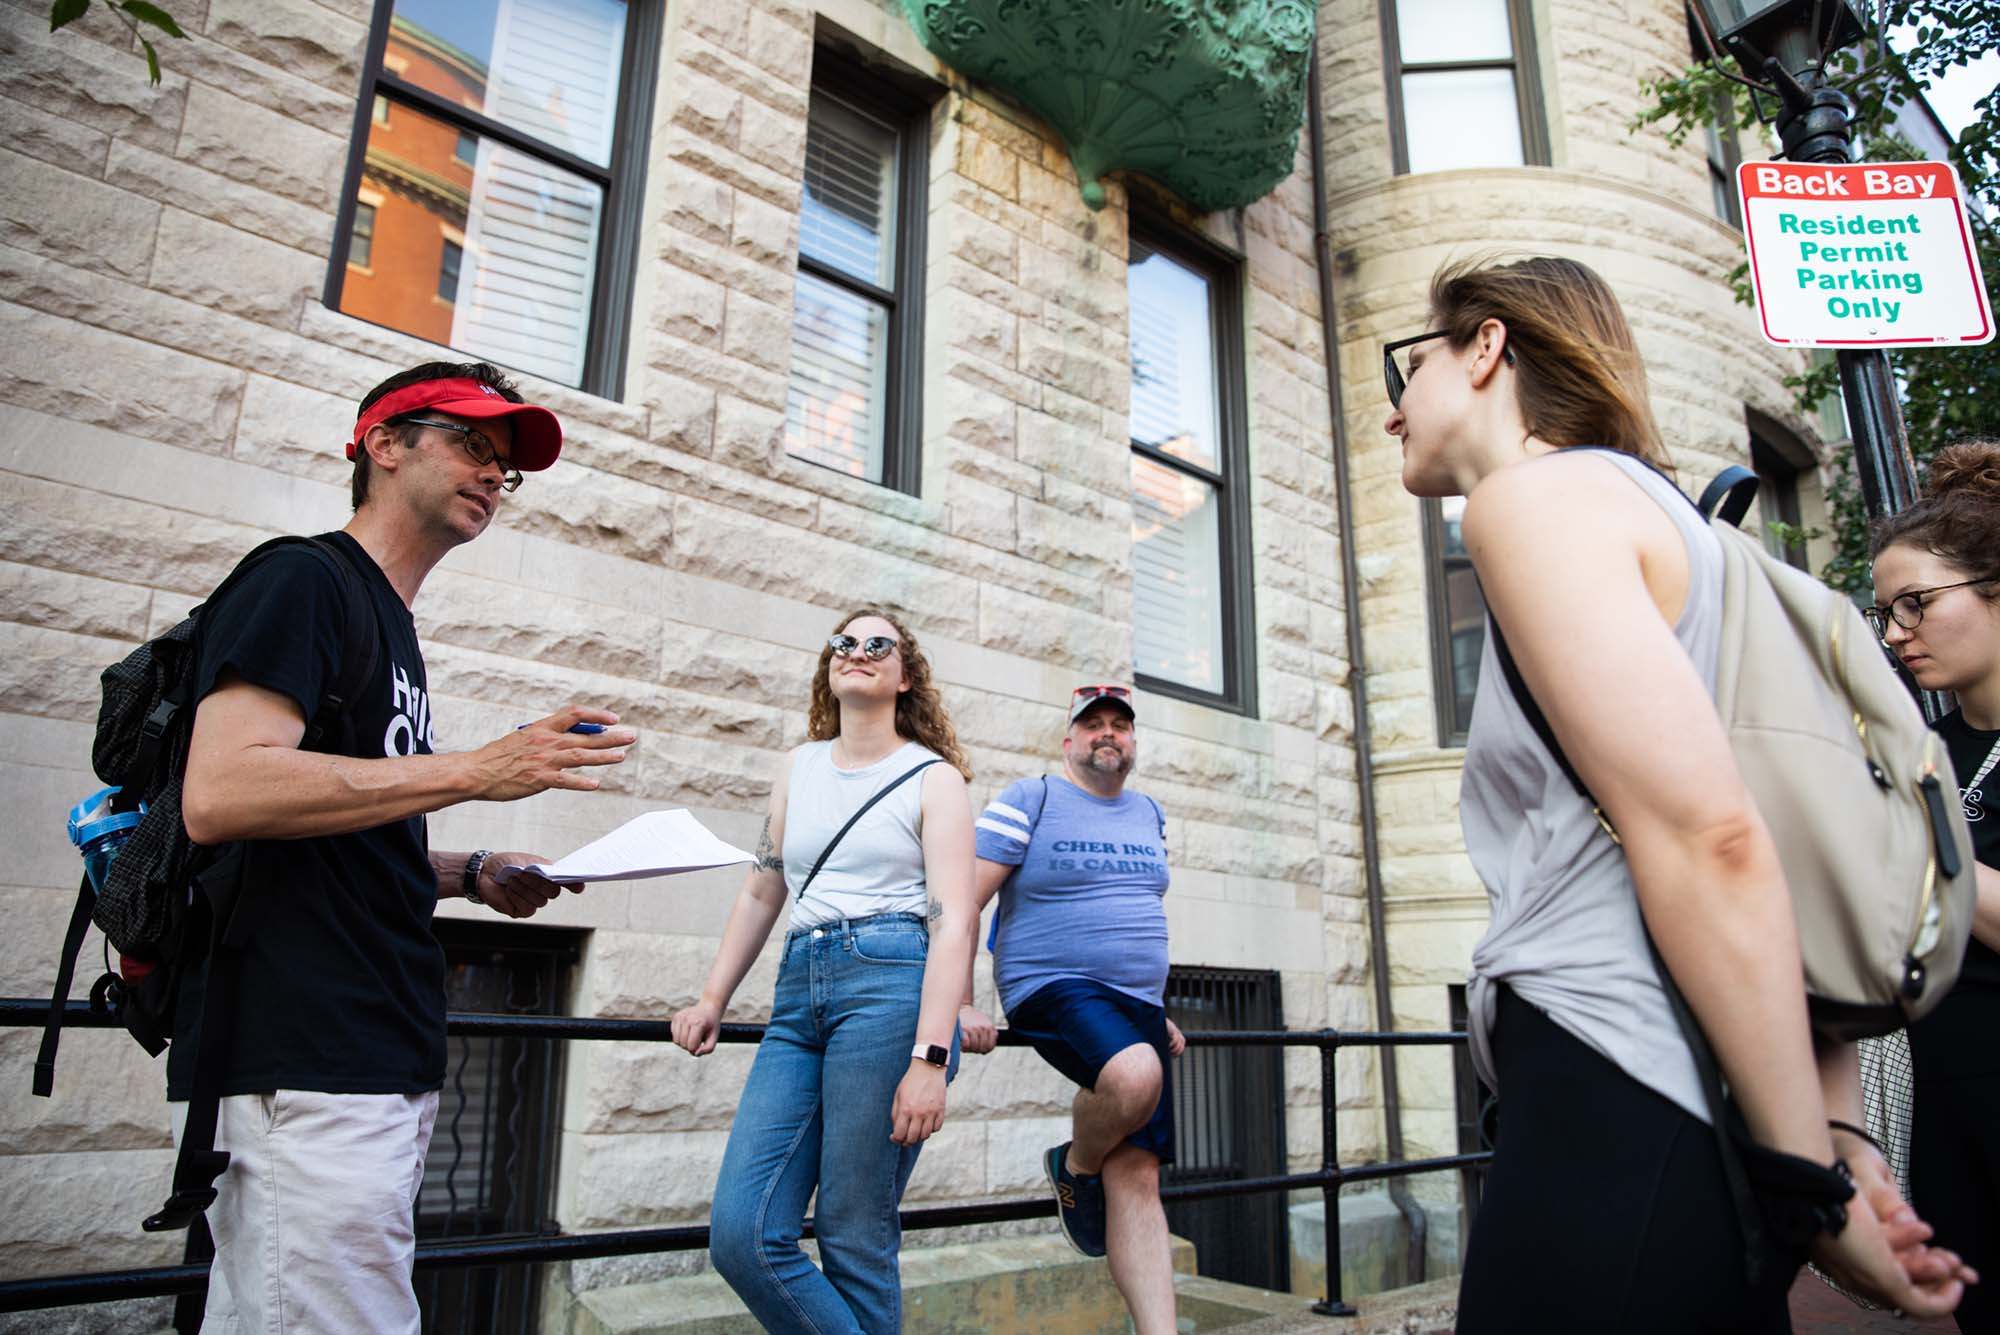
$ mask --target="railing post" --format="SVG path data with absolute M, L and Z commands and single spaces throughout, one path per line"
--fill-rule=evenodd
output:
M 1326 1296 L 1311 1308 L 1315 1313 L 1328 1316 L 1355 1316 L 1358 1311 L 1342 1300 L 1337 1115 L 1336 1105 L 1335 1056 L 1339 1040 L 1338 1030 L 1327 1029 L 1321 1032 L 1319 1043 L 1321 1096 L 1322 1171 L 1329 1175 L 1323 1186 Z

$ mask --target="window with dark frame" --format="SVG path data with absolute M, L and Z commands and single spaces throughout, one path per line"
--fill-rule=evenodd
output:
M 1763 435 L 1753 432 L 1748 443 L 1752 469 L 1759 481 L 1758 504 L 1764 524 L 1763 538 L 1767 551 L 1799 570 L 1809 570 L 1805 542 L 1798 540 L 1804 528 L 1800 498 L 1800 479 L 1806 468 L 1781 447 Z M 1785 527 L 1782 533 L 1771 528 L 1773 521 Z
M 1463 746 L 1468 734 L 1485 641 L 1485 606 L 1470 557 L 1464 546 L 1461 529 L 1464 498 L 1454 497 L 1422 501 L 1423 510 L 1434 692 L 1437 705 L 1439 744 L 1446 747 Z
M 443 243 L 443 250 L 438 283 L 437 296 L 448 302 L 455 302 L 457 298 L 463 254 L 462 246 L 447 239 Z
M 1714 212 L 1719 219 L 1740 230 L 1742 226 L 1740 202 L 1737 187 L 1737 168 L 1741 161 L 1739 140 L 1731 101 L 1727 94 L 1719 93 L 1716 98 L 1716 116 L 1705 128 L 1707 166 Z
M 354 212 L 348 260 L 349 264 L 364 269 L 370 267 L 376 215 L 376 206 L 363 202 L 357 202 Z
M 662 0 L 377 0 L 325 299 L 328 307 L 448 346 L 457 352 L 614 398 L 621 390 Z M 356 218 L 370 208 L 370 264 L 353 260 Z M 460 248 L 455 265 L 448 263 L 446 245 Z
M 1488 166 L 1546 165 L 1549 161 L 1547 132 L 1535 62 L 1529 0 L 1381 0 L 1380 12 L 1385 54 L 1394 171 L 1399 174 Z
M 558 1231 L 554 1218 L 556 1171 L 561 1126 L 565 1044 L 557 1039 L 455 1035 L 447 1040 L 446 1074 L 416 1203 L 416 1233 L 419 1240 L 529 1238 Z M 439 918 L 434 926 L 446 959 L 446 1005 L 452 1013 L 555 1016 L 569 1014 L 572 977 L 586 933 L 573 930 Z M 434 1335 L 532 1335 L 540 1316 L 541 1266 L 506 1266 L 467 1270 L 419 1271 L 414 1280 L 425 1331 Z
M 1163 1186 L 1193 1185 L 1282 1174 L 1287 1167 L 1283 1049 L 1269 1046 L 1190 1045 L 1172 1065 L 1175 1162 L 1161 1172 Z M 1200 1275 L 1282 1292 L 1291 1288 L 1292 1255 L 1287 1197 L 1281 1192 L 1252 1196 L 1181 1202 L 1166 1207 L 1170 1232 L 1193 1241 Z M 1274 1030 L 1284 1028 L 1279 974 L 1269 971 L 1176 966 L 1170 969 L 1162 1000 L 1169 1017 L 1187 1034 L 1210 1030 Z
M 1129 428 L 1133 474 L 1133 606 L 1135 667 L 1140 683 L 1149 690 L 1252 715 L 1255 707 L 1240 265 L 1204 244 L 1142 225 L 1134 231 L 1127 268 L 1131 381 Z
M 918 491 L 921 448 L 921 323 L 930 102 L 881 78 L 869 78 L 843 58 L 821 49 L 817 54 L 810 94 L 784 442 L 789 456 L 912 494 Z

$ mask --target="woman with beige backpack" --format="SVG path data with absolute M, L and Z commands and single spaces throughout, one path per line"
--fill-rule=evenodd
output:
M 1958 706 L 1935 724 L 1956 770 L 1959 796 L 1981 867 L 2000 870 L 2000 443 L 1960 444 L 1938 451 L 1931 462 L 1928 495 L 1918 504 L 1877 524 L 1873 537 L 1875 605 L 1865 611 L 1870 624 L 1923 688 L 1956 693 Z M 1914 1203 L 1940 1240 L 2000 1281 L 2000 876 L 1982 873 L 1970 941 L 1955 989 L 1909 1031 L 1914 1080 L 1909 1158 Z M 2000 1291 L 1974 1285 L 1955 1314 L 1965 1335 L 2000 1331 Z
M 1857 1195 L 1836 1156 L 1802 988 L 1797 926 L 1776 848 L 1740 773 L 1714 704 L 1723 561 L 1716 536 L 1661 470 L 1670 466 L 1650 408 L 1643 367 L 1618 301 L 1595 273 L 1570 259 L 1534 258 L 1511 263 L 1449 265 L 1432 280 L 1427 329 L 1384 347 L 1392 434 L 1403 445 L 1403 485 L 1415 496 L 1466 496 L 1462 536 L 1525 689 L 1546 716 L 1538 729 L 1507 682 L 1498 639 L 1489 637 L 1466 755 L 1460 808 L 1469 853 L 1492 899 L 1491 927 L 1474 953 L 1470 1021 L 1475 1061 L 1501 1094 L 1499 1145 L 1466 1256 L 1457 1329 L 1464 1335 L 1594 1330 L 1648 1333 L 1790 1331 L 1786 1291 L 1807 1254 L 1846 1283 L 1916 1315 L 1949 1313 L 1971 1277 L 1954 1255 L 1923 1246 L 1929 1232 L 1868 1163 Z M 1739 1118 L 1764 1227 L 1742 1219 L 1697 1058 L 1677 1019 L 1649 937 L 1729 1082 L 1728 1117 Z

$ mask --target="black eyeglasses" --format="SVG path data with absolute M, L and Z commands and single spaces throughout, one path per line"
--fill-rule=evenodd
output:
M 1874 605 L 1862 608 L 1862 615 L 1878 638 L 1885 638 L 1889 620 L 1906 630 L 1915 630 L 1921 625 L 1926 599 L 1942 592 L 1958 588 L 1994 582 L 1999 576 L 1989 576 L 1950 584 L 1908 591 L 1892 599 L 1888 606 Z
M 1399 408 L 1402 395 L 1407 384 L 1407 377 L 1394 354 L 1413 345 L 1433 340 L 1448 337 L 1448 331 L 1433 331 L 1384 344 L 1383 350 L 1385 383 L 1392 408 Z
M 407 419 L 398 424 L 429 427 L 458 434 L 461 447 L 474 461 L 482 466 L 498 462 L 502 476 L 502 489 L 512 493 L 522 484 L 523 476 L 509 461 L 500 456 L 490 440 L 481 431 L 459 423 L 434 419 Z
M 1396 353 L 1403 349 L 1432 340 L 1449 337 L 1449 331 L 1433 331 L 1384 344 L 1383 348 L 1385 384 L 1392 408 L 1399 408 L 1402 395 L 1407 385 L 1408 374 L 1414 374 L 1414 367 L 1407 375 L 1396 360 Z M 1503 360 L 1510 366 L 1515 364 L 1515 357 L 1511 344 L 1502 348 Z
M 897 649 L 899 642 L 890 636 L 876 635 L 861 639 L 842 633 L 837 633 L 828 639 L 827 644 L 834 655 L 843 659 L 851 658 L 858 649 L 865 659 L 872 662 L 882 660 Z

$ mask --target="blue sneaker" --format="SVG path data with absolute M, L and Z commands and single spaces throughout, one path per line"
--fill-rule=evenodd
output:
M 1106 1207 L 1101 1175 L 1076 1175 L 1065 1167 L 1069 1141 L 1045 1151 L 1044 1160 L 1045 1174 L 1055 1194 L 1062 1231 L 1072 1247 L 1085 1256 L 1102 1257 L 1106 1255 Z

